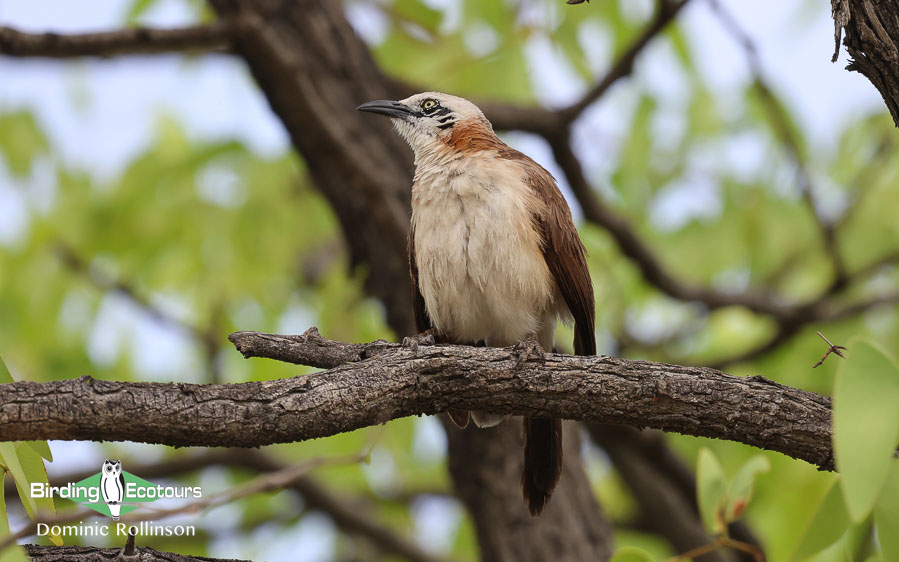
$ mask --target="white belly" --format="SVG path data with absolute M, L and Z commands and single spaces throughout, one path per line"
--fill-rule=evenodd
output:
M 441 333 L 461 342 L 474 343 L 483 340 L 490 346 L 508 346 L 524 338 L 531 332 L 538 332 L 543 348 L 551 349 L 556 320 L 556 286 L 540 249 L 540 239 L 531 221 L 531 195 L 523 184 L 518 188 L 496 185 L 494 176 L 481 173 L 477 182 L 468 174 L 456 176 L 444 183 L 437 181 L 423 186 L 417 184 L 413 202 L 414 241 L 420 288 L 432 324 Z

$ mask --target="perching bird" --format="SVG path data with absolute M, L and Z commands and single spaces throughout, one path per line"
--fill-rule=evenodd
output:
M 527 349 L 524 356 L 552 349 L 558 318 L 574 320 L 574 351 L 580 355 L 595 355 L 593 290 L 583 247 L 568 207 L 551 174 L 527 156 L 501 142 L 480 109 L 464 98 L 428 91 L 399 101 L 374 101 L 362 104 L 357 109 L 388 116 L 412 149 L 415 159 L 409 251 L 416 328 L 420 332 L 434 334 L 442 342 L 500 347 L 514 345 Z M 560 419 L 524 418 L 524 467 L 520 486 L 531 515 L 539 515 L 559 481 L 562 469 L 562 428 Z M 503 416 L 471 411 L 471 416 L 479 427 L 499 424 Z M 450 418 L 461 427 L 468 425 L 469 411 L 450 411 Z

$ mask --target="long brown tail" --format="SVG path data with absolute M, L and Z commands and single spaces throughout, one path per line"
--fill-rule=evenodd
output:
M 521 479 L 521 489 L 530 514 L 536 517 L 541 513 L 559 482 L 563 468 L 562 424 L 560 419 L 533 418 L 523 418 L 524 450 L 524 467 Z

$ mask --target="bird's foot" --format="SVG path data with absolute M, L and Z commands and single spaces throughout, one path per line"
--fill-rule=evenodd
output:
M 410 348 L 413 354 L 417 354 L 420 345 L 435 345 L 436 341 L 436 330 L 432 328 L 412 336 L 404 337 L 403 339 L 402 346 Z
M 539 342 L 538 335 L 534 332 L 530 332 L 526 338 L 517 342 L 513 348 L 513 352 L 517 357 L 516 368 L 522 367 L 527 361 L 532 360 L 541 362 L 545 362 L 545 352 Z

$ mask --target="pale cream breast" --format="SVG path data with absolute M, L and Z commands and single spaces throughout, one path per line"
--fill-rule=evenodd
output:
M 542 204 L 529 187 L 520 168 L 499 159 L 456 156 L 435 166 L 418 166 L 413 192 L 414 241 L 420 291 L 434 327 L 459 341 L 475 342 L 481 340 L 495 346 L 511 345 L 531 332 L 539 332 L 542 346 L 551 349 L 557 314 L 556 285 L 542 254 L 540 236 L 532 220 L 533 214 Z

